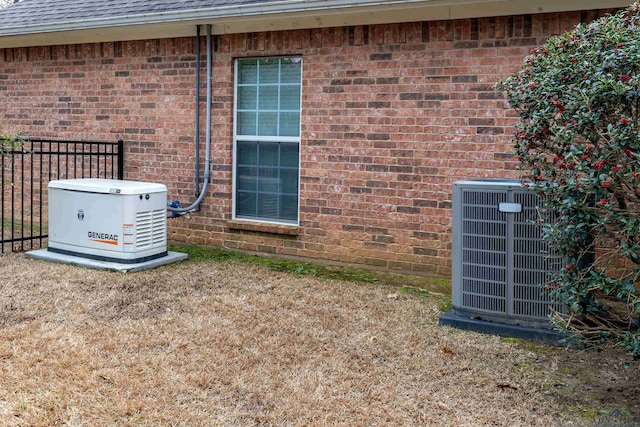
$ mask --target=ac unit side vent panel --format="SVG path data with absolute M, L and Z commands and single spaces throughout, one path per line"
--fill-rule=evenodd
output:
M 489 181 L 467 181 L 454 184 L 453 211 L 453 301 L 454 311 L 505 323 L 550 327 L 548 316 L 552 310 L 562 310 L 562 306 L 552 300 L 545 286 L 551 274 L 563 265 L 562 258 L 553 254 L 541 237 L 541 228 L 537 225 L 539 197 L 516 181 L 497 182 Z M 510 206 L 506 212 L 501 207 Z

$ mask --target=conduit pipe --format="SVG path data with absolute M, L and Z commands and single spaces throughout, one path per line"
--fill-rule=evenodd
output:
M 211 135 L 211 108 L 212 86 L 212 67 L 211 63 L 212 55 L 211 25 L 206 25 L 206 52 L 207 70 L 206 93 L 206 124 L 205 147 L 205 161 L 203 181 L 199 194 L 194 202 L 190 205 L 183 208 L 176 206 L 176 202 L 171 202 L 167 207 L 168 211 L 174 213 L 174 216 L 184 215 L 197 209 L 204 197 L 210 180 L 210 157 Z M 196 135 L 196 194 L 199 186 L 199 113 L 200 109 L 199 104 L 199 91 L 198 89 L 196 97 L 197 101 L 196 110 L 197 117 L 196 122 L 197 126 Z M 197 89 L 200 87 L 199 80 L 200 77 L 197 71 Z M 197 54 L 197 69 L 199 70 L 200 57 Z M 199 27 L 198 30 L 198 40 L 197 51 L 199 51 Z
M 200 186 L 200 114 L 201 92 L 201 81 L 200 77 L 201 67 L 201 29 L 199 25 L 196 28 L 196 87 L 195 130 L 195 189 L 194 194 L 199 194 Z

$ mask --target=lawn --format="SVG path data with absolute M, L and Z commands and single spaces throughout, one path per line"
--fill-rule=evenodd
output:
M 591 426 L 604 411 L 620 408 L 640 416 L 640 369 L 619 351 L 585 352 L 505 339 L 436 326 L 444 295 L 442 279 L 420 279 L 230 255 L 197 250 L 188 261 L 138 273 L 98 271 L 28 259 L 20 254 L 0 255 L 0 425 L 23 426 L 443 426 Z
M 13 239 L 19 239 L 23 237 L 38 236 L 47 234 L 47 229 L 46 220 L 42 228 L 38 222 L 27 222 L 11 221 L 10 215 L 7 215 L 2 223 L 2 227 L 0 230 L 0 240 L 6 241 L 4 244 L 0 242 L 0 252 L 6 252 L 35 249 L 40 248 L 40 239 L 36 238 L 30 240 L 10 242 Z

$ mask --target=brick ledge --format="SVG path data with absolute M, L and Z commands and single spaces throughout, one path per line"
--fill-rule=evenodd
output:
M 267 233 L 285 235 L 297 236 L 299 232 L 299 226 L 295 225 L 272 224 L 242 220 L 231 220 L 227 222 L 227 226 L 231 229 L 260 232 Z

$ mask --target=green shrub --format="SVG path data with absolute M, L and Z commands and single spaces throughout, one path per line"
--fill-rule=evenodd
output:
M 22 150 L 24 146 L 24 139 L 19 131 L 13 134 L 5 133 L 0 123 L 0 154 L 13 152 Z
M 616 343 L 625 346 L 630 355 L 640 356 L 640 336 L 638 330 L 640 315 L 640 298 L 638 290 L 640 273 L 640 4 L 636 3 L 626 9 L 588 24 L 581 24 L 566 34 L 552 38 L 526 58 L 522 70 L 501 83 L 510 104 L 519 114 L 515 135 L 515 148 L 526 184 L 531 186 L 547 201 L 539 213 L 545 239 L 567 260 L 566 267 L 547 284 L 553 295 L 568 306 L 568 313 L 554 313 L 553 320 L 560 329 L 579 334 L 585 342 L 596 344 Z

